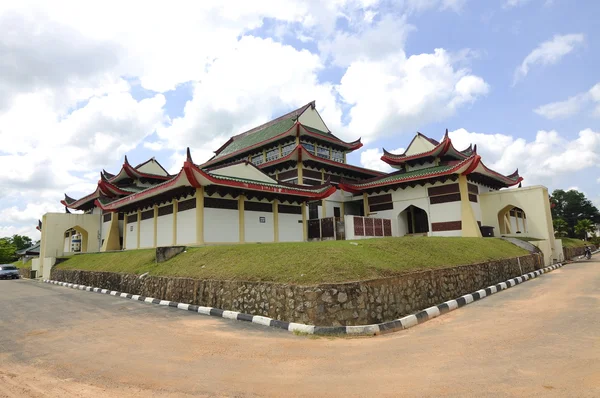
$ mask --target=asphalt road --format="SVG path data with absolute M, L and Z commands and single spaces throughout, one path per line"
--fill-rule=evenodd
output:
M 371 338 L 311 338 L 250 324 L 199 315 L 169 308 L 29 281 L 0 281 L 0 397 L 94 397 L 265 396 L 335 396 L 446 397 L 484 396 L 599 397 L 600 391 L 600 262 L 585 262 L 570 265 L 479 301 L 406 331 Z

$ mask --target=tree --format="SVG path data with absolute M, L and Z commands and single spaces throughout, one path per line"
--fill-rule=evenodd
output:
M 17 259 L 16 252 L 16 248 L 11 242 L 10 238 L 0 238 L 0 264 L 12 263 Z
M 568 236 L 568 225 L 563 219 L 559 218 L 553 220 L 553 225 L 556 237 L 564 237 Z
M 551 200 L 551 210 L 553 219 L 562 219 L 568 224 L 568 235 L 572 237 L 576 237 L 575 226 L 579 220 L 587 219 L 594 223 L 600 223 L 600 213 L 590 200 L 586 198 L 583 193 L 575 190 L 563 191 L 565 190 L 556 190 L 552 192 Z
M 17 251 L 22 250 L 28 248 L 32 246 L 32 239 L 29 237 L 16 234 L 9 238 L 11 243 L 15 246 Z
M 588 219 L 583 219 L 578 221 L 574 228 L 575 234 L 579 237 L 583 236 L 584 240 L 587 240 L 587 237 L 588 233 L 591 233 L 595 231 L 595 225 Z

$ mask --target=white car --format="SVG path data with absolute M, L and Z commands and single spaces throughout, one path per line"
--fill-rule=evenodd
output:
M 0 265 L 0 279 L 19 279 L 20 277 L 18 269 L 14 265 L 10 265 L 6 264 L 4 265 Z

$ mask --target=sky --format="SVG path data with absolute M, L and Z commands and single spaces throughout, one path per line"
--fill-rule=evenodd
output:
M 383 150 L 402 152 L 417 131 L 440 140 L 446 128 L 459 150 L 474 142 L 486 166 L 507 174 L 518 168 L 526 185 L 543 185 L 553 189 L 578 189 L 600 206 L 600 72 L 600 27 L 595 19 L 600 13 L 600 1 L 538 0 L 341 0 L 119 1 L 107 0 L 100 2 L 26 0 L 0 3 L 0 237 L 21 234 L 40 239 L 35 227 L 45 212 L 65 212 L 60 202 L 65 193 L 76 199 L 94 191 L 101 169 L 117 173 L 126 154 L 134 166 L 153 156 L 173 174 L 181 169 L 186 148 L 190 146 L 195 163 L 202 163 L 230 137 L 314 100 L 330 131 L 349 142 L 361 137 L 364 147 L 348 156 L 349 163 L 389 172 L 390 168 L 379 159 Z

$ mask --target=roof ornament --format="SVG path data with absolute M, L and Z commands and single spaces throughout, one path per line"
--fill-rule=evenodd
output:
M 193 165 L 193 161 L 191 155 L 190 148 L 188 147 L 187 146 L 186 161 L 192 163 Z
M 72 214 L 66 206 L 65 207 L 65 213 L 70 214 Z
M 444 140 L 447 140 L 449 137 L 449 133 L 447 128 L 446 127 L 444 138 Z
M 125 155 L 124 160 L 124 164 L 129 164 L 129 162 L 127 156 L 128 155 Z
M 522 188 L 522 183 L 520 182 L 518 186 L 518 188 Z
M 475 153 L 476 155 L 477 151 L 477 145 L 476 143 L 473 147 L 473 153 Z

